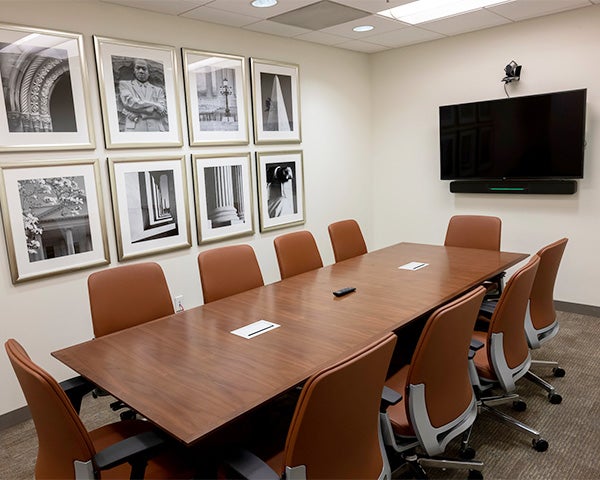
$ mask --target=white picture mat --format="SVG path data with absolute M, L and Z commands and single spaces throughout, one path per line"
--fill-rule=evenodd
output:
M 17 169 L 4 169 L 4 179 L 7 202 L 7 207 L 10 213 L 10 226 L 12 233 L 19 280 L 41 276 L 63 270 L 68 270 L 82 266 L 97 264 L 107 259 L 104 249 L 103 224 L 99 208 L 94 163 L 84 165 L 67 165 Z M 27 247 L 27 240 L 23 223 L 22 208 L 18 187 L 18 181 L 42 178 L 67 177 L 77 177 L 83 176 L 84 180 L 86 199 L 89 218 L 90 233 L 93 247 L 92 251 L 30 262 Z
M 113 40 L 96 37 L 99 66 L 99 75 L 101 79 L 101 90 L 105 128 L 108 128 L 108 148 L 121 145 L 126 146 L 142 146 L 146 144 L 150 146 L 160 144 L 178 146 L 182 144 L 181 129 L 179 110 L 179 102 L 176 88 L 177 82 L 175 55 L 174 49 L 167 47 L 154 47 L 136 46 L 123 43 L 113 43 Z M 119 127 L 112 61 L 113 56 L 149 59 L 162 63 L 165 83 L 164 87 L 167 107 L 169 130 L 162 132 L 158 131 L 146 132 L 120 132 Z
M 19 45 L 44 46 L 48 48 L 59 48 L 67 51 L 75 117 L 77 132 L 9 132 L 8 119 L 4 97 L 0 98 L 0 150 L 55 149 L 82 148 L 93 148 L 94 144 L 91 133 L 93 129 L 88 111 L 89 107 L 86 94 L 87 84 L 87 77 L 80 48 L 82 44 L 79 36 L 37 33 L 31 31 L 13 30 L 5 26 L 0 25 L 0 43 L 14 43 L 18 45 L 6 47 L 9 51 L 13 49 L 20 49 Z M 7 88 L 4 84 L 1 89 Z
M 123 258 L 137 256 L 151 252 L 181 246 L 190 246 L 189 224 L 188 219 L 189 212 L 187 200 L 187 185 L 185 181 L 184 163 L 180 157 L 175 159 L 123 161 L 112 159 L 113 164 L 115 195 L 118 200 L 118 212 L 115 219 L 118 223 L 117 229 L 121 236 Z M 129 220 L 127 200 L 126 174 L 160 170 L 172 170 L 176 196 L 178 235 L 142 241 L 137 243 L 132 243 L 132 234 Z
M 246 233 L 252 233 L 254 229 L 253 224 L 253 207 L 251 194 L 250 175 L 251 175 L 249 154 L 241 156 L 213 157 L 215 158 L 197 157 L 193 158 L 196 178 L 195 179 L 199 203 L 197 219 L 198 225 L 200 230 L 201 242 L 205 242 L 225 237 L 240 235 Z M 205 168 L 210 167 L 218 167 L 221 166 L 241 166 L 244 180 L 243 200 L 245 209 L 245 221 L 240 223 L 217 228 L 213 228 L 209 219 L 206 204 L 206 199 Z

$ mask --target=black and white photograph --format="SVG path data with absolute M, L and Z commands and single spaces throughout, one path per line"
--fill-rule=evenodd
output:
M 182 146 L 182 138 L 177 87 L 177 68 L 175 58 L 175 49 L 171 47 L 98 37 L 94 36 L 94 41 L 100 89 L 106 148 L 133 148 L 169 146 Z
M 190 141 L 191 145 L 236 145 L 249 144 L 246 108 L 246 89 L 244 57 L 182 49 Z
M 299 143 L 301 139 L 300 124 L 299 73 L 299 66 L 290 64 L 286 64 L 251 58 L 251 71 L 255 142 L 259 144 L 276 143 Z
M 289 152 L 257 152 L 257 159 L 260 222 L 261 232 L 279 228 L 305 223 L 304 208 L 304 192 L 302 151 L 291 151 Z
M 2 211 L 9 254 L 9 260 L 14 283 L 57 273 L 108 263 L 108 254 L 103 210 L 99 197 L 99 182 L 97 161 L 46 161 L 41 163 L 2 164 Z
M 194 182 L 199 244 L 230 238 L 254 234 L 254 229 L 250 174 L 250 153 L 244 154 L 218 155 L 193 155 Z
M 81 35 L 4 25 L 0 25 L 0 81 L 4 98 L 0 102 L 0 150 L 32 150 L 85 149 L 94 147 L 93 132 L 87 89 L 88 79 L 84 61 Z
M 190 247 L 189 214 L 184 157 L 160 157 L 158 158 L 109 158 L 109 169 L 119 260 L 133 258 L 160 252 Z

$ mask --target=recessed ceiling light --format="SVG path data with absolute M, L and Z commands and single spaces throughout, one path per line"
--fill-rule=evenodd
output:
M 377 13 L 384 16 L 411 24 L 416 24 L 478 10 L 485 7 L 515 1 L 513 0 L 419 0 Z
M 254 0 L 250 3 L 253 7 L 262 8 L 271 7 L 277 4 L 279 2 L 276 0 Z
M 357 26 L 353 28 L 353 31 L 358 32 L 367 32 L 372 30 L 375 28 L 371 25 L 360 25 L 362 26 Z

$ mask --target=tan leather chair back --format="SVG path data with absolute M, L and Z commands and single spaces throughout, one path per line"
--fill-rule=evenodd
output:
M 299 231 L 279 236 L 274 239 L 274 245 L 278 262 L 281 278 L 283 279 L 322 267 L 323 263 L 315 240 L 312 234 L 308 231 Z
M 36 478 L 58 478 L 63 479 L 74 478 L 73 460 L 79 460 L 85 462 L 90 460 L 96 452 L 88 433 L 66 395 L 57 382 L 45 371 L 33 363 L 21 345 L 15 339 L 9 339 L 5 344 L 5 348 L 19 382 L 28 405 L 34 422 L 39 444 L 35 472 Z
M 302 391 L 289 429 L 284 455 L 284 465 L 290 467 L 305 465 L 307 477 L 317 479 L 352 478 L 361 479 L 378 478 L 384 465 L 379 440 L 379 408 L 382 390 L 396 340 L 395 334 L 389 334 L 360 351 L 309 378 Z
M 533 326 L 538 330 L 549 326 L 556 320 L 556 313 L 554 305 L 554 288 L 557 275 L 560 264 L 568 239 L 563 238 L 541 249 L 537 254 L 540 258 L 540 264 L 532 288 L 530 299 L 530 314 Z
M 426 407 L 431 425 L 437 428 L 446 425 L 460 417 L 470 404 L 474 394 L 469 374 L 468 354 L 474 326 L 486 291 L 484 287 L 479 287 L 436 310 L 430 317 L 423 330 L 413 354 L 407 377 L 406 386 L 424 384 Z M 410 417 L 409 402 L 405 401 L 408 419 Z M 408 395 L 409 391 L 400 393 Z
M 503 333 L 503 346 L 506 362 L 509 368 L 515 368 L 526 360 L 529 353 L 529 349 L 526 337 L 524 323 L 527 306 L 532 287 L 541 258 L 534 254 L 528 263 L 512 275 L 506 285 L 498 301 L 490 322 L 488 330 L 488 344 L 490 344 L 492 333 Z M 494 365 L 491 356 L 491 349 L 487 348 L 489 365 Z
M 458 215 L 451 218 L 448 225 L 444 245 L 451 246 L 482 249 L 489 250 L 500 250 L 501 235 L 501 218 L 491 216 L 469 215 Z
M 203 295 L 204 304 L 264 285 L 262 274 L 253 249 L 248 245 L 235 245 L 211 249 L 201 252 L 198 256 L 198 264 Z
M 173 314 L 174 310 L 168 286 L 162 268 L 157 263 L 151 262 L 141 263 L 111 268 L 95 272 L 88 277 L 88 289 L 94 335 L 99 337 L 169 315 Z
M 367 253 L 367 248 L 360 227 L 356 221 L 352 219 L 348 219 L 330 224 L 328 230 L 334 254 L 335 261 L 338 262 Z

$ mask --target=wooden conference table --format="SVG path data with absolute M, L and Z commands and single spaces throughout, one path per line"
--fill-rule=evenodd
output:
M 311 374 L 366 345 L 383 334 L 400 328 L 527 257 L 523 254 L 405 243 L 386 248 L 144 324 L 54 352 L 55 357 L 144 416 L 177 439 L 190 445 L 306 380 Z M 276 322 L 280 327 L 248 339 L 234 335 L 229 332 L 259 320 Z M 331 292 L 347 286 L 356 287 L 357 291 L 338 299 Z M 425 267 L 412 271 L 397 268 L 410 262 L 428 263 Z

